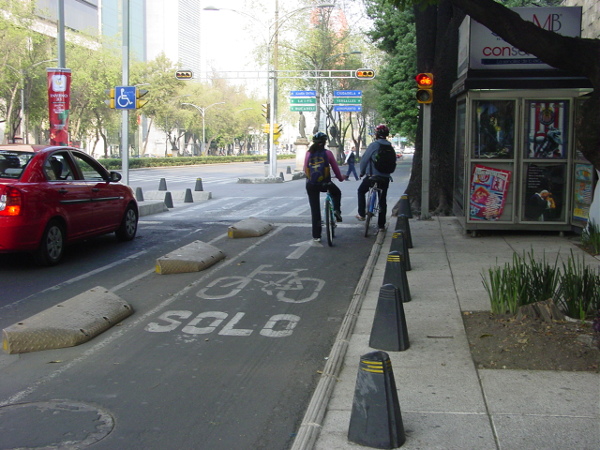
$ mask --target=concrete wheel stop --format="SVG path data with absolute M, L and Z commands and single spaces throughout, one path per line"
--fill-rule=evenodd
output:
M 45 310 L 27 319 L 12 325 L 3 330 L 3 350 L 9 354 L 30 352 L 76 346 L 88 341 L 124 319 L 133 313 L 132 307 L 118 296 L 102 287 L 98 286 Z
M 256 237 L 261 236 L 269 232 L 273 227 L 272 225 L 262 220 L 250 217 L 239 222 L 233 225 L 228 228 L 228 237 L 233 238 Z
M 161 274 L 188 273 L 201 271 L 211 266 L 217 262 L 225 258 L 225 254 L 217 248 L 201 241 L 195 241 L 156 260 L 156 273 Z

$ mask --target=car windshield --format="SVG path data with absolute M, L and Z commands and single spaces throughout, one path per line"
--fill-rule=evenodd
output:
M 35 154 L 31 152 L 9 151 L 0 149 L 0 178 L 7 178 L 18 179 L 27 165 L 34 155 Z

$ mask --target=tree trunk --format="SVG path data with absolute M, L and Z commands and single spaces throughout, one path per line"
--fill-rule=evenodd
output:
M 455 101 L 449 96 L 454 78 L 444 74 L 456 74 L 458 43 L 458 28 L 465 14 L 455 10 L 449 0 L 441 0 L 437 7 L 433 6 L 423 9 L 419 7 L 415 8 L 418 53 L 417 68 L 419 72 L 430 72 L 434 74 L 434 97 L 431 105 L 432 111 L 430 161 L 429 203 L 434 215 L 446 215 L 451 213 L 454 169 L 454 148 L 453 141 L 455 130 Z M 407 189 L 412 209 L 420 211 L 422 182 L 422 139 L 423 121 L 421 109 L 411 178 Z

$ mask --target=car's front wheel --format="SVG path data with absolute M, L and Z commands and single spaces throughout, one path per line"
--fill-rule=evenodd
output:
M 133 205 L 129 205 L 125 211 L 122 221 L 119 227 L 115 232 L 116 236 L 119 241 L 129 241 L 134 239 L 137 231 L 138 221 L 138 214 L 137 210 Z
M 62 258 L 64 252 L 65 242 L 65 230 L 62 224 L 56 220 L 51 220 L 48 224 L 45 230 L 39 247 L 34 256 L 36 262 L 41 265 L 49 266 L 58 264 Z

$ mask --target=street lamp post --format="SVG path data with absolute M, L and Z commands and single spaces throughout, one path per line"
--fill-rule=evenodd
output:
M 202 119 L 202 135 L 201 154 L 204 155 L 205 151 L 205 115 L 207 110 L 216 105 L 223 104 L 226 102 L 217 102 L 205 107 L 201 107 L 191 103 L 182 103 L 182 105 L 186 105 L 194 107 L 199 112 L 200 112 Z
M 277 107 L 276 103 L 278 98 L 277 94 L 278 46 L 278 33 L 282 24 L 293 15 L 298 12 L 306 9 L 319 8 L 332 8 L 336 5 L 332 3 L 326 3 L 302 7 L 287 13 L 280 21 L 279 16 L 279 1 L 275 0 L 275 10 L 274 23 L 270 26 L 251 15 L 242 11 L 226 8 L 221 8 L 210 6 L 204 8 L 205 11 L 211 11 L 228 10 L 248 17 L 254 20 L 264 27 L 266 26 L 269 31 L 269 35 L 265 41 L 267 46 L 267 73 L 269 74 L 268 91 L 268 97 L 271 104 L 269 121 L 271 125 L 269 129 L 269 177 L 276 177 L 277 161 L 276 151 L 274 143 L 274 126 L 277 122 Z M 271 70 L 271 56 L 273 57 L 272 68 Z M 272 82 L 272 90 L 270 86 Z

